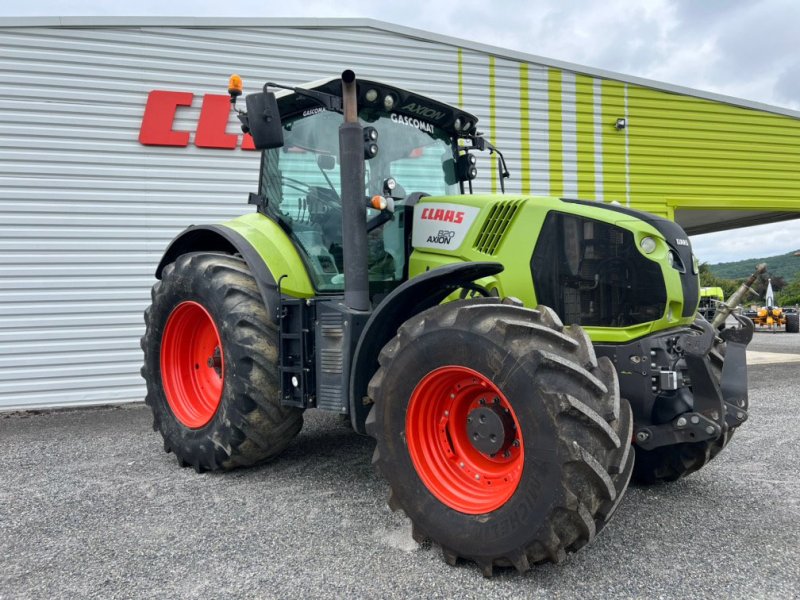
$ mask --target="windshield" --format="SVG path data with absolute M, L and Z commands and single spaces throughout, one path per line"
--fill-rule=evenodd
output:
M 269 199 L 269 210 L 275 212 L 305 256 L 313 282 L 319 291 L 337 291 L 343 289 L 342 234 L 339 161 L 339 127 L 343 120 L 340 114 L 315 108 L 283 123 L 284 147 L 264 151 L 259 191 Z M 417 191 L 432 195 L 458 194 L 454 171 L 451 141 L 446 132 L 431 124 L 416 118 L 364 109 L 359 115 L 362 125 L 374 127 L 378 132 L 379 154 L 365 163 L 365 198 L 382 193 L 384 182 L 391 177 L 398 183 L 392 195 L 400 198 Z M 402 203 L 399 199 L 398 208 L 391 221 L 369 233 L 369 266 L 371 282 L 398 282 L 402 280 L 405 250 Z M 370 208 L 367 219 L 378 213 Z

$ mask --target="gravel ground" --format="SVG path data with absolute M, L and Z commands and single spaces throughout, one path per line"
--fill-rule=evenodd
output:
M 728 448 L 704 470 L 678 483 L 650 488 L 631 487 L 612 524 L 591 544 L 559 566 L 538 566 L 523 577 L 508 569 L 486 581 L 474 565 L 461 563 L 453 569 L 442 562 L 438 549 L 415 544 L 403 514 L 392 514 L 385 505 L 386 486 L 370 467 L 373 441 L 351 434 L 335 416 L 308 412 L 304 429 L 282 457 L 267 466 L 220 475 L 195 473 L 178 467 L 173 456 L 162 452 L 160 438 L 151 431 L 149 412 L 142 406 L 5 415 L 0 423 L 0 597 L 192 598 L 197 597 L 424 598 L 791 598 L 800 591 L 800 493 L 797 425 L 799 363 L 766 365 L 750 371 L 752 416 Z M 800 336 L 757 332 L 753 350 L 800 353 Z
M 754 338 L 748 346 L 748 349 L 759 351 L 782 353 L 791 353 L 800 354 L 800 334 L 786 333 L 782 330 L 757 329 L 754 334 Z

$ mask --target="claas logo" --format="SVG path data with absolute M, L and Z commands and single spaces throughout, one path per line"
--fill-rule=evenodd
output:
M 464 221 L 465 212 L 451 210 L 427 208 L 424 208 L 421 215 L 421 220 L 429 220 L 460 224 Z
M 148 145 L 186 147 L 189 143 L 191 131 L 174 131 L 174 122 L 178 108 L 191 106 L 195 95 L 190 92 L 181 92 L 154 90 L 149 93 L 140 129 L 139 138 L 141 144 Z M 227 95 L 205 94 L 203 99 L 194 137 L 194 145 L 203 148 L 232 149 L 239 147 L 245 150 L 256 150 L 249 134 L 240 135 L 227 132 L 231 111 L 230 99 Z

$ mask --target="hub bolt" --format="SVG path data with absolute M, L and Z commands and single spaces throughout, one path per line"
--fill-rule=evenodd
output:
M 706 427 L 706 432 L 710 435 L 711 435 L 715 432 L 715 428 L 712 426 L 710 425 Z
M 512 444 L 515 448 L 519 448 L 520 447 L 520 443 L 518 439 L 515 439 Z
M 738 412 L 736 416 L 738 417 L 736 418 L 740 420 L 744 419 L 745 415 L 743 412 Z
M 677 419 L 676 424 L 677 427 L 683 427 L 687 424 L 687 420 L 683 417 L 681 417 Z
M 698 424 L 700 420 L 698 416 L 695 415 L 690 418 L 691 423 L 694 424 Z
M 645 431 L 641 431 L 636 434 L 637 441 L 642 442 L 646 441 L 649 437 L 649 433 Z

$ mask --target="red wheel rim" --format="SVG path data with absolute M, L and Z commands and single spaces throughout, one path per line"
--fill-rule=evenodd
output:
M 411 459 L 418 474 L 430 492 L 448 507 L 465 514 L 484 514 L 498 509 L 508 501 L 517 489 L 523 469 L 524 449 L 520 426 L 512 407 L 500 390 L 488 379 L 476 371 L 462 366 L 445 366 L 432 371 L 421 380 L 412 393 L 406 415 L 406 439 Z M 494 429 L 498 439 L 491 440 L 493 452 L 484 449 L 489 440 L 485 430 L 476 429 L 476 418 L 487 414 L 491 423 L 501 423 L 500 429 Z M 483 450 L 475 445 L 480 433 Z
M 176 306 L 168 317 L 161 343 L 161 375 L 167 401 L 175 416 L 184 426 L 194 429 L 205 426 L 213 417 L 219 406 L 223 390 L 224 370 L 221 339 L 213 319 L 206 309 L 197 302 L 185 301 Z

